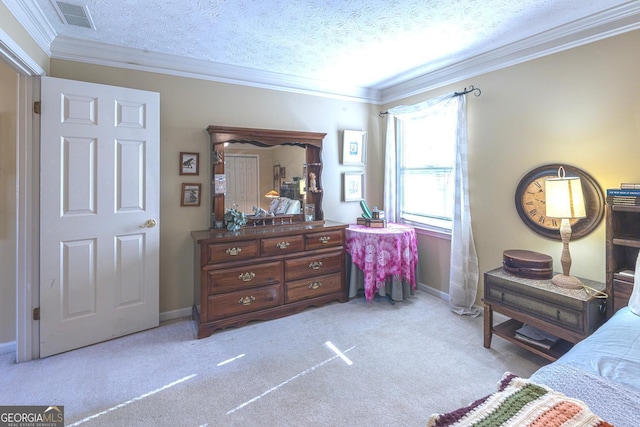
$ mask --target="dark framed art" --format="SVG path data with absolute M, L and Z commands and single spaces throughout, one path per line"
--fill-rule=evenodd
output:
M 180 175 L 199 175 L 199 153 L 185 152 L 180 152 Z
M 200 206 L 201 202 L 201 183 L 183 183 L 181 191 L 181 206 Z

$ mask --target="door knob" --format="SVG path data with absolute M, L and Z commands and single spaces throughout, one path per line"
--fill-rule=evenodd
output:
M 156 220 L 154 219 L 148 219 L 144 224 L 139 227 L 142 228 L 152 228 L 156 226 L 157 224 Z

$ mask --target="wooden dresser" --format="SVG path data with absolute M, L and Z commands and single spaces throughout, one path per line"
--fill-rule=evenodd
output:
M 334 300 L 342 302 L 349 301 L 345 277 L 344 249 L 346 224 L 326 221 L 273 226 L 244 227 L 236 233 L 223 230 L 195 231 L 191 233 L 195 243 L 194 299 L 193 316 L 197 326 L 197 338 L 203 338 L 212 334 L 215 330 L 233 326 L 241 326 L 252 320 L 268 320 L 294 314 L 310 306 L 320 306 Z

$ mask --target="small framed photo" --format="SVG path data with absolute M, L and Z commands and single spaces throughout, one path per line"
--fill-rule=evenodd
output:
M 181 206 L 200 206 L 201 202 L 201 183 L 183 183 L 181 193 Z
M 343 175 L 343 187 L 344 201 L 359 201 L 364 199 L 364 173 L 360 172 L 345 172 Z
M 225 194 L 226 192 L 226 175 L 224 174 L 214 174 L 214 194 Z
M 199 153 L 180 152 L 180 175 L 199 175 Z
M 361 131 L 343 130 L 343 165 L 364 165 L 365 163 L 366 138 L 367 132 Z

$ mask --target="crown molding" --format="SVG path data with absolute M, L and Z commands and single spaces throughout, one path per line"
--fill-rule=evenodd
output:
M 50 46 L 57 34 L 52 26 L 45 16 L 41 9 L 35 1 L 26 2 L 23 0 L 2 0 L 3 3 L 9 10 L 43 51 L 49 56 L 51 56 Z
M 391 82 L 387 81 L 385 87 L 375 86 L 382 91 L 381 103 L 388 103 L 435 89 L 483 74 L 600 40 L 640 28 L 640 2 L 633 1 L 553 29 L 460 62 L 434 70 L 413 78 L 406 73 L 397 77 Z M 415 69 L 410 75 L 415 76 Z
M 29 76 L 40 75 L 44 75 L 45 71 L 5 32 L 0 28 L 0 58 L 4 59 L 11 66 L 20 74 Z

